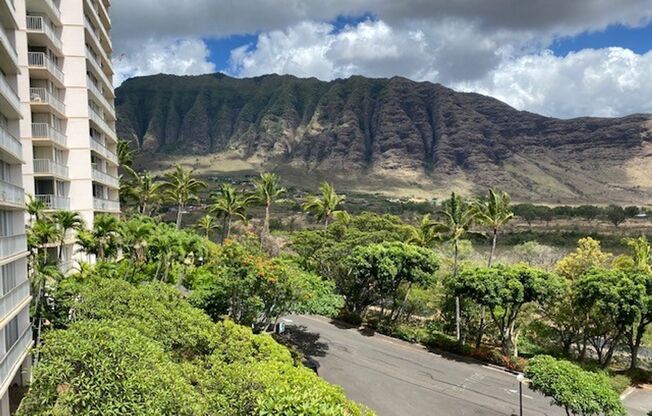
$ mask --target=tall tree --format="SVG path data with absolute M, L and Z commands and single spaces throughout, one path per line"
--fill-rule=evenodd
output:
M 144 215 L 150 215 L 155 205 L 160 199 L 160 192 L 165 183 L 161 181 L 157 181 L 150 172 L 146 171 L 139 173 L 126 165 L 125 169 L 130 178 L 129 180 L 125 181 L 125 186 L 121 189 L 121 193 L 135 201 L 137 206 L 137 213 Z
M 36 198 L 32 195 L 28 195 L 28 201 L 26 204 L 26 210 L 30 217 L 30 222 L 37 221 L 42 218 L 45 210 L 47 208 L 45 204 L 42 200 Z
M 445 231 L 447 228 L 433 221 L 430 214 L 426 214 L 422 216 L 418 226 L 409 228 L 411 234 L 408 240 L 409 243 L 422 247 L 432 248 L 436 244 L 442 240 L 441 232 Z
M 119 165 L 122 167 L 127 167 L 131 168 L 133 164 L 134 151 L 130 149 L 129 141 L 125 140 L 118 140 L 117 147 L 117 153 Z
M 93 228 L 91 232 L 91 236 L 95 243 L 95 248 L 96 252 L 92 253 L 97 255 L 100 261 L 104 261 L 109 255 L 111 251 L 116 249 L 120 232 L 120 223 L 118 218 L 109 214 L 99 214 L 95 216 Z
M 306 201 L 303 205 L 303 210 L 315 216 L 318 221 L 323 221 L 326 229 L 328 226 L 329 221 L 337 210 L 339 206 L 344 200 L 345 196 L 337 194 L 333 185 L 325 181 L 320 187 L 321 193 L 320 197 L 309 195 Z
M 165 185 L 167 198 L 177 204 L 177 214 L 176 225 L 177 229 L 181 228 L 183 213 L 189 203 L 199 201 L 198 192 L 207 186 L 203 181 L 196 179 L 193 175 L 193 171 L 189 169 L 184 169 L 181 165 L 177 164 L 173 172 L 166 174 L 167 181 Z
M 84 222 L 79 213 L 73 211 L 63 210 L 54 212 L 53 219 L 60 230 L 60 238 L 58 250 L 58 258 L 60 262 L 62 260 L 64 244 L 67 232 L 71 230 L 79 230 L 84 228 Z
M 196 228 L 204 232 L 207 239 L 211 239 L 210 238 L 211 233 L 219 228 L 219 226 L 216 221 L 215 217 L 207 214 L 198 220 L 197 225 L 196 223 Z
M 235 217 L 246 223 L 247 219 L 246 213 L 249 202 L 249 198 L 242 196 L 231 184 L 223 183 L 217 193 L 213 195 L 210 211 L 223 219 L 223 226 L 222 240 L 230 237 L 232 222 Z
M 454 252 L 453 274 L 453 278 L 456 279 L 459 271 L 459 243 L 468 232 L 475 219 L 475 211 L 472 206 L 465 201 L 462 197 L 453 192 L 450 199 L 443 202 L 443 208 L 441 212 L 444 218 L 443 222 L 436 224 L 444 230 L 448 240 L 452 243 Z M 457 295 L 455 298 L 456 330 L 456 337 L 458 342 L 462 342 L 460 320 L 460 299 Z
M 261 173 L 259 180 L 254 181 L 255 191 L 253 197 L 255 201 L 263 205 L 265 210 L 263 226 L 261 232 L 261 239 L 262 239 L 269 234 L 270 210 L 271 206 L 275 201 L 277 199 L 284 194 L 286 190 L 280 186 L 279 179 L 277 175 L 273 173 Z
M 489 231 L 492 241 L 491 251 L 488 259 L 487 266 L 490 267 L 494 258 L 498 233 L 502 228 L 514 215 L 510 207 L 511 200 L 509 195 L 505 192 L 500 190 L 490 189 L 486 197 L 476 202 L 475 207 L 475 215 L 477 222 Z
M 506 192 L 494 189 L 489 189 L 488 196 L 475 202 L 475 215 L 477 222 L 488 230 L 490 234 L 492 242 L 490 253 L 488 258 L 487 267 L 491 267 L 495 254 L 497 237 L 500 230 L 514 215 L 510 207 L 511 201 L 510 197 Z M 485 328 L 485 306 L 482 306 L 480 324 L 476 344 L 476 348 L 480 348 Z

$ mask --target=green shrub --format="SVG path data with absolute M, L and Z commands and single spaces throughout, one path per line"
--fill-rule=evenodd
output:
M 603 373 L 595 373 L 586 371 L 574 364 L 563 360 L 557 360 L 553 357 L 542 355 L 530 360 L 525 370 L 525 376 L 531 380 L 531 388 L 551 398 L 553 403 L 566 409 L 567 413 L 587 415 L 624 416 L 626 412 L 619 398 L 618 394 L 612 387 L 607 376 Z

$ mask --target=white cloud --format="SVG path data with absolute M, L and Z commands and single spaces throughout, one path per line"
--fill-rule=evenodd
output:
M 518 108 L 563 117 L 583 115 L 622 115 L 632 112 L 652 112 L 651 70 L 650 53 L 642 55 L 620 48 L 581 51 L 564 57 L 556 57 L 546 50 L 553 40 L 589 31 L 598 31 L 615 24 L 633 27 L 648 23 L 652 17 L 652 0 L 557 0 L 535 1 L 509 0 L 259 0 L 243 1 L 217 0 L 113 0 L 112 9 L 116 86 L 127 77 L 159 73 L 194 74 L 216 71 L 215 65 L 209 62 L 209 51 L 203 39 L 238 34 L 256 34 L 256 43 L 231 50 L 230 74 L 237 76 L 250 76 L 271 73 L 290 74 L 327 80 L 354 75 L 377 77 L 403 76 L 419 81 L 440 82 L 448 86 L 493 95 Z M 353 17 L 370 14 L 371 19 L 338 30 L 328 22 L 340 16 Z
M 252 76 L 270 73 L 291 74 L 299 76 L 313 76 L 327 80 L 359 74 L 375 77 L 387 77 L 401 75 L 417 80 L 438 81 L 448 83 L 460 80 L 470 80 L 483 76 L 500 62 L 503 51 L 496 39 L 482 35 L 473 29 L 473 25 L 467 25 L 457 21 L 444 21 L 435 26 L 415 23 L 406 28 L 390 26 L 382 21 L 367 20 L 337 31 L 333 25 L 316 22 L 303 22 L 287 29 L 260 34 L 257 43 L 236 49 L 232 52 L 230 73 L 239 76 Z
M 209 61 L 209 49 L 201 39 L 185 38 L 180 40 L 166 39 L 151 39 L 144 41 L 138 41 L 130 42 L 123 46 L 122 52 L 118 55 L 114 56 L 113 61 L 115 74 L 114 79 L 114 85 L 119 85 L 126 79 L 130 77 L 164 73 L 183 75 L 201 74 L 216 71 L 215 65 Z
M 638 112 L 652 112 L 652 51 L 642 56 L 624 48 L 589 49 L 559 57 L 546 50 L 533 52 L 533 38 L 516 39 L 508 32 L 484 35 L 472 25 L 455 20 L 447 20 L 434 27 L 414 22 L 409 28 L 393 27 L 381 21 L 367 21 L 336 31 L 332 25 L 314 22 L 305 22 L 284 30 L 260 34 L 257 43 L 233 51 L 231 73 L 237 76 L 255 76 L 269 73 L 290 74 L 303 77 L 314 76 L 326 80 L 360 74 L 376 77 L 404 76 L 413 80 L 439 82 L 456 89 L 483 93 L 500 99 L 517 108 L 557 117 L 593 116 L 618 116 Z
M 598 116 L 619 116 L 639 112 L 652 112 L 652 51 L 642 55 L 637 54 L 627 49 L 614 47 L 602 49 L 586 49 L 560 58 L 547 51 L 537 55 L 528 55 L 504 62 L 483 79 L 470 83 L 462 83 L 452 86 L 461 89 L 479 92 L 493 96 L 506 102 L 517 108 L 557 117 L 573 117 L 589 115 Z

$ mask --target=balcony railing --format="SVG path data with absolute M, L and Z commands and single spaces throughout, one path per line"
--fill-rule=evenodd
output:
M 115 142 L 117 142 L 117 138 L 116 134 L 114 130 L 104 119 L 96 110 L 89 106 L 89 113 L 90 119 L 94 122 L 103 130 L 104 134 L 110 138 Z
M 27 16 L 26 25 L 28 32 L 35 33 L 41 33 L 45 35 L 52 43 L 58 50 L 62 51 L 62 43 L 52 28 L 49 24 L 43 17 L 39 16 Z
M 101 65 L 98 59 L 92 51 L 87 48 L 86 51 L 86 58 L 93 68 L 97 75 L 101 78 L 105 85 L 105 88 L 112 88 L 112 84 L 109 78 L 103 70 Z
M 0 298 L 0 316 L 5 316 L 12 312 L 16 307 L 27 299 L 30 295 L 30 288 L 28 279 L 23 281 L 3 295 Z M 23 251 L 24 251 L 28 248 L 25 247 Z
M 87 78 L 87 85 L 88 89 L 92 92 L 99 102 L 103 107 L 104 111 L 109 113 L 114 116 L 115 112 L 114 111 L 114 106 L 108 101 L 104 95 L 91 79 Z
M 5 258 L 9 257 L 25 252 L 27 249 L 26 234 L 20 234 L 18 235 L 8 236 L 4 236 L 0 237 L 0 258 Z
M 2 94 L 12 106 L 15 112 L 20 113 L 20 100 L 17 94 L 14 90 L 9 84 L 7 80 L 4 75 L 0 72 L 0 94 Z
M 108 200 L 99 198 L 94 198 L 94 211 L 113 212 L 120 212 L 120 206 L 119 201 Z
M 114 164 L 118 164 L 118 160 L 117 155 L 91 136 L 90 140 L 91 148 L 101 156 L 114 163 Z
M 34 197 L 43 203 L 46 207 L 48 209 L 66 210 L 70 209 L 70 199 L 66 197 L 59 196 L 48 194 L 38 194 Z
M 53 76 L 56 79 L 61 83 L 63 83 L 64 77 L 63 73 L 59 67 L 43 52 L 28 52 L 28 64 L 30 68 L 42 68 L 48 70 Z
M 100 17 L 100 13 L 98 8 L 105 6 L 103 4 L 96 7 L 95 3 L 91 0 L 86 0 L 87 5 L 91 12 L 92 19 L 97 22 L 97 26 L 98 26 L 103 36 L 99 37 L 104 41 L 105 41 L 108 47 L 108 51 L 111 52 L 112 50 L 112 43 L 106 27 L 104 23 Z
M 0 204 L 8 204 L 23 207 L 25 202 L 25 196 L 23 188 L 19 186 L 0 180 Z
M 0 380 L 8 380 L 12 378 L 22 363 L 20 360 L 22 359 L 27 351 L 32 345 L 32 329 L 30 325 L 27 325 L 16 342 L 8 350 L 0 362 Z
M 55 17 L 57 17 L 57 20 L 60 20 L 61 16 L 61 13 L 59 7 L 55 4 L 53 0 L 44 0 L 44 3 L 48 6 Z
M 47 104 L 54 108 L 57 111 L 63 114 L 65 113 L 65 105 L 60 99 L 56 97 L 49 91 L 45 88 L 36 88 L 32 87 L 30 90 L 30 102 L 34 104 Z
M 107 185 L 115 188 L 119 188 L 119 179 L 116 177 L 110 175 L 97 169 L 93 168 L 92 171 L 92 178 L 96 181 Z
M 68 168 L 65 166 L 48 159 L 33 159 L 34 173 L 41 174 L 45 174 L 63 177 L 68 177 Z
M 85 21 L 85 27 L 89 32 L 93 41 L 94 41 L 99 52 L 107 63 L 111 61 L 110 60 L 103 47 L 101 38 L 102 36 L 94 27 L 85 15 L 84 19 Z
M 46 123 L 32 123 L 32 139 L 50 139 L 59 144 L 66 147 L 67 139 L 65 135 Z
M 11 44 L 9 37 L 2 25 L 0 25 L 0 42 L 7 50 L 13 59 L 14 62 L 13 62 L 16 67 L 17 65 L 18 55 L 14 45 Z
M 21 142 L 17 139 L 7 130 L 4 127 L 0 126 L 0 148 L 1 148 L 12 155 L 18 159 L 22 159 L 22 147 Z

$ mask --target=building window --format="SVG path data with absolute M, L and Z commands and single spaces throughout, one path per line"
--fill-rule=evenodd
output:
M 5 348 L 8 353 L 17 341 L 19 336 L 18 329 L 18 316 L 15 316 L 5 327 L 4 334 L 5 332 Z
M 15 288 L 17 286 L 16 271 L 16 265 L 13 261 L 12 263 L 7 264 L 0 267 L 0 276 L 2 280 L 2 294 L 5 295 Z

